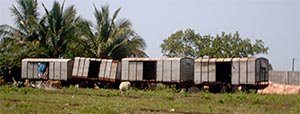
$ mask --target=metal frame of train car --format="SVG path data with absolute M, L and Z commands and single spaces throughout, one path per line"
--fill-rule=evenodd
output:
M 211 91 L 227 91 L 223 89 L 232 89 L 232 88 L 237 86 L 241 86 L 245 89 L 253 88 L 257 88 L 265 86 L 268 84 L 268 69 L 269 71 L 268 64 L 269 64 L 267 59 L 265 58 L 256 58 L 253 57 L 249 58 L 203 58 L 195 59 L 194 80 L 195 85 L 207 85 L 214 89 Z
M 52 59 L 46 58 L 26 58 L 22 60 L 22 71 L 21 78 L 24 79 L 37 80 L 41 80 L 40 76 L 39 78 L 38 75 L 38 63 L 41 62 L 46 63 L 48 68 L 48 79 L 51 80 L 56 80 L 67 81 L 71 79 L 71 76 L 73 63 L 72 59 L 56 59 L 50 58 Z
M 96 81 L 97 82 L 101 82 L 100 85 L 104 87 L 110 87 L 108 86 L 116 87 L 121 81 L 121 75 L 120 70 L 121 72 L 121 66 L 119 61 L 118 60 L 106 59 L 89 58 L 81 57 L 75 57 L 74 62 L 72 76 L 72 83 L 77 84 L 78 84 L 79 82 L 80 86 L 84 86 L 93 87 Z M 84 84 L 84 85 L 80 85 L 82 84 Z
M 180 85 L 181 87 L 192 86 L 193 84 L 194 71 L 193 70 L 194 64 L 194 60 L 189 58 L 123 58 L 122 61 L 122 73 L 121 80 L 124 81 L 136 82 L 145 83 L 176 83 Z

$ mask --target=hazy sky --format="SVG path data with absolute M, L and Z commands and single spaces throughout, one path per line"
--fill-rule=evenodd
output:
M 161 48 L 159 47 L 162 41 L 178 30 L 183 30 L 189 28 L 193 29 L 202 35 L 207 34 L 215 35 L 219 34 L 223 31 L 227 33 L 233 33 L 238 30 L 242 38 L 248 38 L 253 41 L 256 39 L 262 39 L 269 48 L 269 53 L 265 55 L 258 55 L 258 57 L 267 57 L 275 70 L 291 70 L 292 64 L 292 58 L 298 58 L 295 62 L 295 70 L 300 71 L 300 0 L 153 0 L 149 1 L 137 0 L 106 1 L 102 0 L 66 0 L 66 6 L 75 5 L 78 15 L 89 20 L 94 21 L 94 5 L 99 8 L 103 5 L 111 5 L 111 11 L 113 11 L 120 7 L 123 8 L 119 14 L 119 18 L 125 18 L 130 20 L 133 24 L 133 28 L 147 43 L 146 53 L 151 57 L 162 57 Z M 1 13 L 0 24 L 7 24 L 14 25 L 9 8 L 16 3 L 14 0 L 0 0 Z M 50 0 L 40 0 L 39 3 L 43 3 L 50 9 L 54 1 Z M 41 13 L 43 13 L 41 8 L 40 6 Z

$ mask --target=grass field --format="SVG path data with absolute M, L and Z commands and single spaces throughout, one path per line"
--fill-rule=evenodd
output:
M 64 88 L 56 90 L 48 90 L 33 88 L 29 88 L 25 87 L 21 88 L 6 86 L 0 86 L 0 114 L 7 113 L 11 114 L 14 113 L 69 113 L 67 114 L 90 113 L 117 114 L 122 113 L 191 113 L 197 113 L 201 114 L 212 113 L 219 113 L 242 114 L 246 113 L 253 114 L 291 114 L 300 113 L 300 95 L 263 95 L 251 93 L 249 94 L 243 93 L 239 93 L 229 94 L 231 93 L 216 94 L 204 92 L 194 93 L 180 93 L 176 92 L 172 89 L 164 87 L 154 91 L 149 90 L 147 91 L 133 89 L 125 93 L 126 95 L 123 96 L 119 95 L 119 91 L 115 89 L 94 89 L 72 88 Z

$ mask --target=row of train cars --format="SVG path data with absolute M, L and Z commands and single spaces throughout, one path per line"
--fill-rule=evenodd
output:
M 21 77 L 22 79 L 39 80 L 38 71 L 38 62 L 46 63 L 48 70 L 48 80 L 59 80 L 69 84 L 73 83 L 88 82 L 95 82 L 108 83 L 117 85 L 123 81 L 129 81 L 139 86 L 143 85 L 159 83 L 168 84 L 174 84 L 181 88 L 187 88 L 192 86 L 196 86 L 200 88 L 209 87 L 210 91 L 216 92 L 225 91 L 230 91 L 237 87 L 241 87 L 246 90 L 252 88 L 259 88 L 267 86 L 269 77 L 268 78 L 269 64 L 268 59 L 251 57 L 245 58 L 200 58 L 196 59 L 186 58 L 124 58 L 120 61 L 108 59 L 88 58 L 80 57 L 76 57 L 73 59 L 63 59 L 41 58 L 26 58 L 22 60 L 22 72 Z

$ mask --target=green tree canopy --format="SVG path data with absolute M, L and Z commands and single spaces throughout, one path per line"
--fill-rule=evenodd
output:
M 55 0 L 51 8 L 48 8 L 42 5 L 42 9 L 46 12 L 43 14 L 38 14 L 38 2 L 35 0 L 17 0 L 17 4 L 12 6 L 11 10 L 16 26 L 12 26 L 5 24 L 0 26 L 0 72 L 6 71 L 10 75 L 11 70 L 15 68 L 20 70 L 22 59 L 28 57 L 40 57 L 59 58 L 64 57 L 71 58 L 79 56 L 103 58 L 120 59 L 124 57 L 145 57 L 147 56 L 144 51 L 146 45 L 143 39 L 136 33 L 132 30 L 130 21 L 126 19 L 116 19 L 119 12 L 120 8 L 115 11 L 111 17 L 108 6 L 103 6 L 100 10 L 95 7 L 95 17 L 97 21 L 96 24 L 87 21 L 77 15 L 75 7 L 73 5 L 66 7 L 64 6 L 64 2 L 61 4 Z
M 83 48 L 89 57 L 105 58 L 120 59 L 126 57 L 132 56 L 137 57 L 145 57 L 147 56 L 143 51 L 146 45 L 143 39 L 136 33 L 132 30 L 130 21 L 126 19 L 118 19 L 117 21 L 117 16 L 120 10 L 120 8 L 115 11 L 111 18 L 108 11 L 110 11 L 108 6 L 102 6 L 100 10 L 95 7 L 95 13 L 94 13 L 96 20 L 96 24 L 94 28 L 90 22 L 86 21 L 82 21 L 80 25 L 81 31 L 82 36 L 79 43 L 83 46 Z
M 171 35 L 171 36 L 164 40 L 162 44 L 161 43 L 162 52 L 164 56 L 171 57 L 189 57 L 193 58 L 206 57 L 216 58 L 237 57 L 246 57 L 253 56 L 257 54 L 266 54 L 269 48 L 264 46 L 264 42 L 261 40 L 255 40 L 255 44 L 252 44 L 250 39 L 245 39 L 241 38 L 238 32 L 232 35 L 231 33 L 227 34 L 223 31 L 221 35 L 217 35 L 214 37 L 210 35 L 206 35 L 202 36 L 198 33 L 195 33 L 194 30 L 190 29 L 186 29 L 185 31 L 180 30 L 172 34 Z

